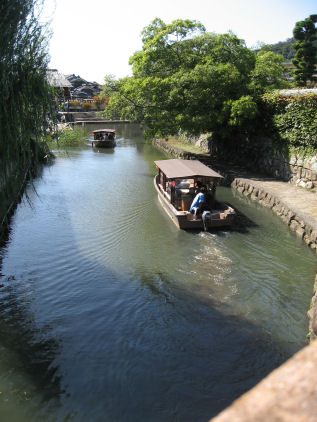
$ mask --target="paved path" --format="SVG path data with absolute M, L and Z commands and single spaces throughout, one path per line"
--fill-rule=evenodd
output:
M 317 193 L 312 192 L 296 186 L 289 183 L 269 178 L 261 177 L 243 177 L 237 179 L 248 181 L 259 188 L 269 193 L 279 200 L 286 206 L 313 228 L 317 230 Z

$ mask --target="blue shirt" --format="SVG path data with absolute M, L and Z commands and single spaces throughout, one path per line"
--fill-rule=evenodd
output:
M 195 208 L 199 207 L 199 205 L 204 203 L 205 201 L 205 195 L 201 192 L 199 192 L 195 197 L 192 203 L 190 208 L 190 212 L 192 212 Z

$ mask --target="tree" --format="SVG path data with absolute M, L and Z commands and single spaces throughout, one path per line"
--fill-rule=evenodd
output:
M 259 94 L 276 89 L 288 88 L 291 84 L 285 80 L 285 69 L 282 64 L 284 60 L 283 56 L 270 51 L 260 50 L 256 56 L 256 61 L 255 66 L 251 74 L 251 81 L 250 85 L 251 91 L 259 93 Z
M 317 49 L 314 44 L 314 41 L 317 40 L 317 28 L 316 30 L 317 15 L 309 15 L 311 16 L 303 21 L 297 22 L 293 31 L 294 38 L 298 41 L 294 45 L 295 52 L 295 57 L 292 61 L 296 68 L 294 72 L 295 74 L 295 79 L 300 86 L 306 86 L 308 81 L 313 81 L 317 79 L 314 76 L 316 59 L 317 53 Z
M 45 29 L 39 22 L 37 14 L 41 0 L 1 0 L 0 5 L 0 98 L 0 218 L 6 211 L 8 201 L 13 202 L 16 188 L 20 189 L 21 180 L 31 173 L 38 161 L 43 157 L 42 138 L 47 126 L 47 117 L 51 109 L 50 89 L 46 80 L 46 74 L 48 58 L 46 47 Z
M 158 18 L 142 31 L 143 48 L 130 58 L 134 76 L 124 78 L 117 81 L 112 77 L 106 77 L 103 92 L 104 96 L 110 97 L 105 113 L 109 117 L 115 116 L 140 122 L 145 127 L 147 136 L 164 136 L 177 134 L 181 130 L 191 134 L 198 134 L 206 132 L 216 132 L 220 134 L 232 129 L 234 125 L 239 126 L 243 120 L 252 119 L 256 114 L 256 102 L 248 95 L 252 92 L 250 85 L 256 62 L 256 54 L 246 47 L 244 41 L 231 33 L 219 35 L 207 32 L 201 23 L 189 20 L 176 20 L 168 25 Z M 267 59 L 260 72 L 264 87 L 275 83 L 272 63 L 269 67 Z M 265 77 L 265 65 L 267 66 L 269 77 Z M 257 90 L 253 89 L 253 95 L 257 95 Z M 237 101 L 242 97 L 243 101 Z M 252 109 L 252 113 L 246 112 Z

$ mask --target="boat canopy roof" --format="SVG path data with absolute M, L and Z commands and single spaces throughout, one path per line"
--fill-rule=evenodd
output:
M 103 133 L 105 132 L 110 133 L 114 133 L 117 131 L 114 129 L 97 129 L 99 130 L 95 130 L 91 133 Z
M 154 162 L 160 170 L 165 174 L 167 178 L 171 179 L 180 178 L 190 178 L 202 176 L 205 177 L 218 178 L 222 178 L 222 176 L 213 170 L 197 160 L 171 159 L 167 160 L 159 160 Z

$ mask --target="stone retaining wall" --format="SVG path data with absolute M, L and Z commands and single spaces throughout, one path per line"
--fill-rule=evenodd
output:
M 265 173 L 296 185 L 308 189 L 317 189 L 317 156 L 313 156 L 305 159 L 296 155 L 289 156 L 278 152 L 265 153 L 257 165 L 257 169 Z
M 163 139 L 154 139 L 153 141 L 153 145 L 167 154 L 172 158 L 191 159 L 198 159 L 202 161 L 202 160 L 210 158 L 209 154 L 205 153 L 206 154 L 199 154 L 186 151 L 183 151 L 175 147 Z
M 301 216 L 296 214 L 294 211 L 289 209 L 279 198 L 275 197 L 270 193 L 263 190 L 262 186 L 258 186 L 256 182 L 249 179 L 239 178 L 235 178 L 232 183 L 231 187 L 247 197 L 257 201 L 264 206 L 272 209 L 272 211 L 280 217 L 289 227 L 293 231 L 311 248 L 317 252 L 317 231 L 309 222 L 304 220 Z M 310 310 L 308 311 L 309 325 L 309 335 L 311 340 L 316 339 L 317 337 L 317 276 L 316 274 L 313 296 Z

